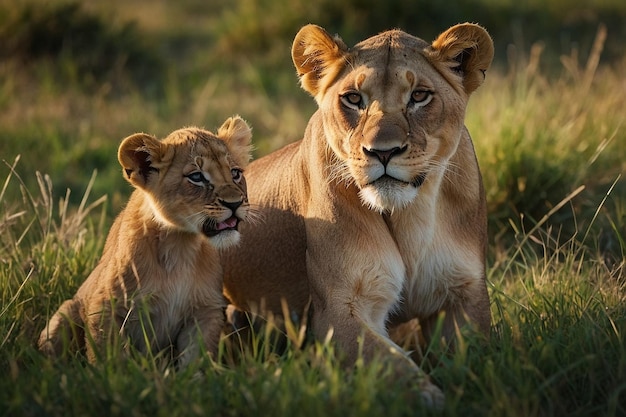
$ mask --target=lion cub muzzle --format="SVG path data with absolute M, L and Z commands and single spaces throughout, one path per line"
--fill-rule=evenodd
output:
M 243 198 L 235 201 L 230 201 L 219 200 L 219 204 L 226 208 L 228 210 L 230 210 L 230 215 L 224 220 L 219 221 L 213 218 L 207 218 L 202 225 L 202 230 L 203 234 L 210 238 L 229 231 L 237 231 L 240 221 L 245 220 L 246 214 L 245 210 L 239 210 L 240 206 L 241 208 L 245 201 Z

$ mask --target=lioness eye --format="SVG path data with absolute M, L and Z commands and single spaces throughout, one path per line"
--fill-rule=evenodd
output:
M 429 99 L 431 95 L 431 92 L 426 90 L 416 90 L 412 92 L 411 97 L 411 102 L 414 103 L 422 103 Z
M 242 176 L 242 170 L 238 168 L 234 168 L 232 169 L 231 170 L 231 174 L 233 181 L 237 183 L 241 180 Z
M 351 92 L 341 96 L 341 99 L 344 104 L 349 107 L 354 108 L 361 108 L 362 104 L 362 96 L 359 94 L 355 92 Z
M 204 176 L 201 172 L 197 171 L 186 175 L 190 182 L 194 183 L 196 185 L 203 185 L 206 180 Z

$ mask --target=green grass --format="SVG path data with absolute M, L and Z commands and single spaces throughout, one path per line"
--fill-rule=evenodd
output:
M 0 415 L 196 415 L 349 416 L 353 415 L 546 416 L 626 416 L 626 144 L 623 33 L 626 4 L 611 0 L 596 3 L 593 10 L 574 0 L 517 4 L 505 0 L 459 1 L 457 8 L 428 3 L 412 9 L 403 2 L 291 2 L 289 7 L 277 0 L 215 1 L 210 11 L 202 1 L 148 3 L 141 1 L 85 2 L 80 9 L 46 7 L 35 13 L 39 27 L 47 11 L 57 19 L 69 17 L 66 26 L 102 45 L 87 52 L 79 46 L 64 50 L 61 67 L 44 54 L 28 57 L 0 47 L 0 160 L 0 286 Z M 342 34 L 350 44 L 387 26 L 401 26 L 428 39 L 461 19 L 485 24 L 496 39 L 497 59 L 484 84 L 471 99 L 467 118 L 483 173 L 490 211 L 489 284 L 493 322 L 489 342 L 464 334 L 455 353 L 435 342 L 426 348 L 422 365 L 447 395 L 442 413 L 422 409 L 414 388 L 393 379 L 383 361 L 344 370 L 332 345 L 319 342 L 277 353 L 271 349 L 264 334 L 258 335 L 252 350 L 241 356 L 232 342 L 224 342 L 218 364 L 205 357 L 189 369 L 177 372 L 148 357 L 123 358 L 112 350 L 105 361 L 90 366 L 80 355 L 55 362 L 42 357 L 33 346 L 49 315 L 76 290 L 98 260 L 112 216 L 120 210 L 130 192 L 115 157 L 121 138 L 140 130 L 162 136 L 186 124 L 215 128 L 229 115 L 239 113 L 253 125 L 257 156 L 299 138 L 315 105 L 300 89 L 289 58 L 289 44 L 299 25 L 314 21 Z M 8 1 L 0 0 L 0 34 L 29 32 L 35 21 Z M 142 77 L 143 66 L 132 60 L 111 68 L 97 53 L 104 50 L 120 58 L 130 52 L 149 61 L 159 79 Z M 608 27 L 605 41 L 597 37 L 600 21 Z
M 113 415 L 338 415 L 413 415 L 419 411 L 425 415 L 440 415 L 421 408 L 414 389 L 392 379 L 390 372 L 381 361 L 367 366 L 360 364 L 352 371 L 342 369 L 332 346 L 315 343 L 279 354 L 272 351 L 261 334 L 245 357 L 233 362 L 225 344 L 221 364 L 212 364 L 207 357 L 189 369 L 175 373 L 149 358 L 123 359 L 117 352 L 109 352 L 106 360 L 91 366 L 79 355 L 55 363 L 37 353 L 33 344 L 47 317 L 63 298 L 70 296 L 96 262 L 103 243 L 102 200 L 87 202 L 73 214 L 54 207 L 45 178 L 40 177 L 42 189 L 24 198 L 24 205 L 3 213 L 1 267 L 2 274 L 0 324 L 4 331 L 0 346 L 0 358 L 5 377 L 0 399 L 5 415 L 90 415 L 103 413 Z M 560 242 L 540 226 L 524 235 L 505 260 L 491 267 L 489 277 L 494 322 L 489 342 L 462 336 L 458 350 L 452 353 L 435 343 L 428 347 L 423 365 L 446 391 L 447 403 L 442 415 L 582 415 L 622 416 L 626 411 L 626 347 L 623 340 L 626 329 L 626 282 L 623 269 L 610 273 L 597 256 L 575 240 Z M 536 246 L 551 254 L 544 257 Z

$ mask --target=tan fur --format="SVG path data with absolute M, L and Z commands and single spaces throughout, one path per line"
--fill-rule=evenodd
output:
M 431 44 L 395 29 L 365 40 L 351 49 L 316 25 L 304 26 L 296 36 L 291 53 L 302 85 L 316 100 L 320 109 L 311 117 L 303 139 L 252 163 L 247 171 L 251 205 L 260 206 L 265 219 L 262 228 L 247 224 L 242 231 L 242 243 L 236 254 L 231 254 L 225 267 L 225 292 L 230 301 L 241 309 L 280 312 L 283 298 L 297 315 L 312 301 L 312 328 L 319 339 L 330 333 L 351 362 L 361 353 L 367 359 L 384 354 L 399 373 L 420 377 L 425 400 L 440 405 L 443 396 L 389 336 L 389 328 L 418 317 L 425 334 L 429 336 L 438 317 L 445 312 L 443 335 L 452 340 L 456 327 L 472 321 L 484 334 L 490 331 L 490 312 L 485 280 L 486 211 L 482 182 L 471 140 L 463 121 L 469 96 L 481 83 L 493 57 L 493 44 L 487 32 L 475 24 L 452 26 Z
M 176 356 L 178 365 L 184 366 L 200 353 L 200 341 L 209 353 L 215 354 L 224 320 L 225 303 L 222 293 L 222 274 L 218 249 L 236 244 L 240 236 L 234 225 L 248 215 L 246 185 L 241 170 L 249 163 L 251 130 L 239 116 L 227 120 L 216 134 L 196 128 L 188 128 L 175 131 L 162 141 L 140 132 L 123 140 L 119 149 L 118 158 L 126 178 L 136 188 L 124 210 L 119 214 L 108 235 L 100 262 L 71 300 L 65 301 L 41 333 L 38 344 L 42 351 L 51 355 L 61 355 L 65 342 L 86 352 L 91 363 L 104 353 L 105 344 L 117 339 L 131 344 L 140 351 L 157 353 L 164 349 L 171 349 Z

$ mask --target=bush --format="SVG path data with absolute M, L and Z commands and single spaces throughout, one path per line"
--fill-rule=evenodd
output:
M 6 20 L 0 23 L 0 57 L 4 59 L 15 59 L 24 64 L 33 66 L 46 62 L 56 69 L 58 75 L 69 81 L 76 81 L 86 87 L 93 88 L 107 81 L 119 87 L 129 80 L 148 90 L 157 88 L 163 75 L 163 66 L 158 56 L 132 22 L 116 25 L 98 16 L 89 14 L 83 11 L 79 3 L 66 3 L 58 5 L 34 5 L 28 3 L 14 11 L 0 10 L 2 14 L 9 16 Z
M 466 21 L 479 23 L 487 28 L 495 40 L 496 56 L 499 63 L 504 63 L 509 57 L 508 45 L 516 45 L 521 52 L 537 41 L 542 41 L 558 55 L 569 54 L 572 48 L 589 51 L 599 24 L 606 25 L 611 36 L 607 45 L 605 59 L 611 61 L 621 58 L 623 51 L 621 41 L 626 35 L 626 9 L 619 0 L 609 0 L 592 7 L 576 0 L 567 0 L 547 3 L 543 1 L 517 2 L 502 0 L 457 0 L 453 2 L 436 2 L 424 0 L 400 0 L 388 1 L 364 0 L 347 0 L 339 2 L 332 0 L 322 0 L 315 2 L 304 0 L 243 0 L 225 8 L 220 18 L 221 24 L 215 26 L 216 38 L 220 39 L 222 49 L 234 54 L 254 54 L 275 57 L 274 49 L 284 51 L 300 27 L 308 23 L 316 23 L 332 33 L 339 33 L 349 46 L 365 38 L 385 30 L 397 27 L 430 41 L 449 26 Z

